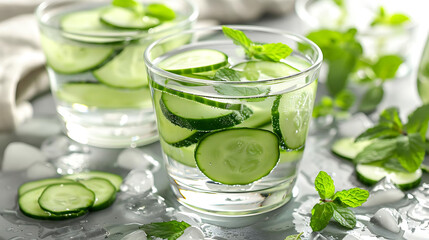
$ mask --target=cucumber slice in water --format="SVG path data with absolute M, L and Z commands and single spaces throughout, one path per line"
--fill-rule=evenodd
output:
M 249 184 L 269 174 L 276 165 L 279 159 L 279 139 L 275 134 L 269 131 L 258 129 L 240 128 L 218 131 L 210 134 L 201 139 L 196 148 L 195 153 L 196 164 L 202 173 L 213 181 L 229 185 L 244 185 Z
M 57 72 L 64 74 L 71 74 L 83 72 L 90 70 L 100 65 L 114 53 L 113 48 L 103 46 L 91 47 L 87 47 L 56 42 L 41 34 L 41 43 L 45 53 L 47 61 L 47 65 Z
M 59 99 L 70 104 L 81 104 L 89 107 L 108 108 L 148 108 L 152 107 L 150 92 L 148 88 L 132 89 L 124 89 L 112 88 L 102 84 L 77 82 L 75 83 L 68 83 L 61 86 L 59 90 L 55 93 L 58 98 Z
M 43 210 L 48 211 L 54 213 L 60 213 L 79 212 L 87 209 L 92 206 L 95 200 L 95 194 L 90 190 L 85 187 L 81 184 L 77 183 L 68 183 L 64 184 L 59 184 L 49 185 L 43 192 L 40 197 L 38 201 L 40 206 Z
M 197 102 L 193 101 L 166 93 L 163 93 L 160 102 L 159 101 L 161 110 L 165 117 L 174 124 L 187 129 L 205 131 L 227 128 L 241 123 L 252 115 L 252 110 L 243 104 L 240 111 L 217 108 Z
M 163 69 L 170 72 L 178 74 L 206 72 L 218 69 L 228 64 L 228 56 L 224 53 L 216 50 L 210 49 L 198 49 L 194 50 L 191 50 L 179 53 L 168 58 L 160 62 L 158 66 Z
M 272 109 L 272 122 L 274 131 L 281 139 L 281 147 L 287 149 L 297 149 L 304 146 L 311 117 L 313 104 L 317 86 L 317 82 L 315 81 L 308 85 L 297 90 L 278 96 L 274 102 Z
M 139 46 L 130 46 L 123 49 L 124 50 L 112 60 L 103 66 L 93 72 L 94 76 L 101 82 L 105 84 L 113 87 L 124 88 L 137 88 L 146 87 L 148 84 L 147 77 L 146 68 L 143 57 L 143 53 L 147 46 L 137 45 Z
M 332 152 L 340 157 L 350 160 L 353 160 L 361 151 L 372 143 L 372 141 L 365 141 L 355 142 L 355 138 L 343 138 L 334 142 L 331 148 Z
M 115 201 L 116 197 L 116 190 L 115 186 L 113 186 L 111 182 L 105 179 L 101 178 L 90 178 L 92 179 L 84 180 L 80 180 L 79 183 L 83 184 L 85 187 L 92 191 L 95 195 L 95 200 L 93 204 L 89 209 L 93 211 L 100 210 L 108 207 Z
M 300 72 L 299 70 L 285 63 L 281 62 L 259 61 L 248 61 L 246 62 L 240 63 L 232 67 L 235 70 L 242 71 L 245 78 L 246 79 L 251 81 L 278 78 L 289 76 Z
M 391 171 L 383 167 L 378 164 L 358 164 L 356 167 L 356 172 L 358 180 L 365 184 L 369 185 L 373 185 L 385 177 L 389 177 L 392 182 L 398 186 L 401 190 L 407 190 L 415 187 L 419 185 L 421 181 L 422 176 L 422 172 L 421 168 L 416 171 L 411 173 L 407 172 L 403 172 Z
M 19 207 L 22 213 L 30 217 L 38 219 L 51 220 L 61 220 L 78 217 L 83 215 L 87 213 L 87 209 L 76 212 L 70 212 L 61 214 L 57 214 L 46 211 L 41 208 L 38 202 L 39 198 L 47 187 L 48 186 L 41 186 L 43 187 L 36 188 L 23 193 L 23 195 L 19 197 L 18 202 Z
M 21 185 L 18 190 L 18 195 L 20 196 L 29 191 L 33 189 L 54 184 L 69 183 L 73 183 L 74 181 L 69 179 L 57 178 L 51 178 L 47 179 L 44 179 L 35 181 L 27 182 Z
M 196 167 L 196 163 L 194 158 L 194 154 L 196 146 L 196 144 L 191 145 L 189 146 L 177 148 L 167 143 L 162 139 L 160 139 L 160 142 L 164 153 L 168 156 L 176 161 L 189 167 L 193 167 L 194 168 Z
M 141 16 L 137 14 L 133 11 L 129 9 L 120 7 L 111 7 L 106 9 L 101 13 L 100 20 L 104 23 L 113 27 L 125 29 L 136 30 L 146 30 L 153 27 L 160 25 L 161 21 L 157 18 L 148 16 Z
M 105 179 L 109 181 L 114 185 L 116 190 L 119 191 L 123 180 L 121 176 L 112 173 L 95 171 L 90 171 L 92 172 L 85 172 L 68 175 L 63 176 L 63 178 L 75 180 L 76 181 L 81 180 L 85 180 L 93 178 L 101 178 Z

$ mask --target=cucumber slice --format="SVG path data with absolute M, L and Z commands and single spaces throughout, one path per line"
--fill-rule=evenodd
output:
M 119 191 L 122 183 L 123 179 L 122 177 L 116 174 L 106 172 L 92 171 L 90 172 L 85 172 L 68 175 L 63 176 L 63 178 L 75 180 L 75 181 L 82 180 L 87 180 L 93 178 L 101 178 L 105 179 L 109 181 L 114 185 L 116 190 Z
M 57 214 L 46 211 L 41 208 L 38 202 L 39 198 L 47 187 L 48 186 L 41 186 L 43 187 L 36 188 L 23 193 L 23 195 L 19 197 L 18 202 L 19 207 L 22 213 L 30 217 L 38 219 L 49 220 L 60 220 L 78 217 L 83 215 L 87 213 L 87 209 L 76 212 L 72 212 L 60 214 Z
M 222 130 L 210 134 L 201 139 L 195 150 L 195 157 L 197 165 L 202 173 L 213 181 L 229 185 L 244 185 L 249 184 L 269 174 L 276 165 L 279 159 L 279 139 L 275 134 L 269 131 L 259 129 L 241 128 Z
M 93 75 L 101 82 L 105 84 L 113 87 L 124 88 L 139 88 L 144 87 L 148 85 L 147 77 L 146 68 L 143 58 L 143 54 L 147 46 L 135 45 L 124 48 L 123 51 L 112 60 L 103 66 L 93 71 Z
M 87 209 L 92 206 L 95 200 L 95 194 L 90 190 L 81 184 L 77 183 L 67 183 L 65 184 L 57 184 L 49 185 L 43 192 L 40 197 L 38 201 L 40 206 L 43 210 L 48 211 L 54 213 L 62 213 L 79 212 Z
M 393 183 L 397 185 L 401 190 L 407 190 L 415 187 L 419 185 L 421 181 L 422 176 L 422 172 L 421 168 L 416 171 L 411 173 L 407 172 L 403 172 L 391 171 L 383 167 L 378 164 L 358 164 L 356 167 L 356 172 L 358 180 L 365 184 L 369 185 L 373 185 L 385 177 L 389 177 Z
M 317 82 L 315 81 L 300 89 L 278 96 L 274 102 L 272 109 L 272 123 L 274 132 L 280 137 L 282 149 L 297 149 L 304 146 L 311 117 L 313 104 L 317 86 Z
M 75 82 L 73 83 L 68 83 L 61 86 L 55 93 L 58 99 L 59 99 L 70 104 L 81 104 L 89 107 L 108 108 L 148 108 L 152 107 L 150 92 L 148 88 L 135 89 L 119 89 L 106 86 L 102 84 L 83 82 Z
M 42 34 L 41 37 L 41 44 L 43 48 L 46 58 L 47 64 L 54 70 L 59 73 L 66 74 L 73 74 L 87 71 L 92 69 L 100 65 L 114 53 L 113 48 L 103 46 L 91 47 L 87 47 L 62 43 L 52 40 Z
M 95 195 L 95 200 L 93 204 L 89 209 L 93 211 L 100 210 L 109 207 L 115 201 L 116 197 L 116 190 L 115 186 L 113 186 L 111 182 L 105 179 L 101 178 L 90 178 L 92 179 L 84 180 L 79 180 L 79 183 L 83 184 L 85 187 L 92 191 Z
M 110 26 L 123 29 L 138 30 L 146 30 L 153 27 L 160 25 L 161 21 L 157 18 L 148 16 L 141 16 L 137 14 L 133 11 L 129 9 L 121 7 L 109 7 L 102 12 L 100 17 L 100 21 Z
M 159 104 L 155 104 L 155 110 L 157 117 L 158 130 L 161 137 L 164 141 L 174 147 L 186 147 L 198 142 L 199 139 L 206 134 L 206 132 L 202 132 L 195 130 L 190 130 L 186 128 L 183 128 L 172 123 L 165 118 L 159 106 Z M 160 99 L 161 99 L 162 93 L 156 90 L 153 94 L 155 103 L 159 103 Z
M 343 138 L 334 142 L 334 143 L 331 147 L 331 151 L 335 154 L 345 159 L 352 160 L 363 150 L 373 142 L 371 141 L 365 141 L 355 142 L 355 138 Z
M 43 186 L 47 186 L 53 184 L 69 183 L 73 183 L 74 181 L 69 179 L 57 178 L 50 178 L 48 179 L 44 179 L 36 181 L 27 182 L 21 185 L 18 190 L 18 195 L 20 196 L 29 191 L 33 189 L 38 188 Z
M 179 53 L 168 58 L 159 63 L 159 67 L 167 71 L 178 74 L 191 73 L 196 73 L 210 71 L 218 69 L 228 64 L 228 56 L 224 53 L 216 50 L 210 49 L 197 49 L 195 50 L 191 50 Z
M 250 103 L 245 106 L 249 107 L 252 111 L 253 112 L 252 116 L 247 119 L 241 123 L 235 126 L 235 127 L 240 128 L 240 127 L 253 128 L 259 128 L 266 125 L 270 124 L 271 122 L 270 108 L 272 105 L 273 101 L 270 99 L 266 99 L 263 101 Z
M 242 71 L 245 79 L 252 81 L 268 79 L 286 77 L 300 72 L 299 70 L 285 63 L 281 62 L 259 61 L 246 61 L 248 62 L 243 62 L 231 67 L 235 70 Z
M 292 162 L 299 161 L 303 156 L 303 150 L 299 149 L 301 150 L 295 151 L 287 151 L 281 150 L 280 152 L 280 156 L 279 163 Z
M 160 102 L 159 101 L 161 110 L 165 117 L 174 124 L 187 129 L 204 131 L 227 128 L 241 123 L 252 115 L 252 110 L 244 105 L 242 105 L 242 109 L 239 111 L 217 108 L 186 99 L 175 96 L 167 93 L 163 93 Z
M 194 168 L 196 167 L 196 163 L 194 158 L 194 154 L 196 146 L 196 144 L 191 145 L 186 147 L 182 147 L 178 148 L 166 143 L 163 139 L 159 139 L 164 153 L 168 156 L 176 161 L 189 167 L 193 167 Z

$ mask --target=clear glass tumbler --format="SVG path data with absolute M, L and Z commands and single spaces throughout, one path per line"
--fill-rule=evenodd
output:
M 318 46 L 304 37 L 291 33 L 262 27 L 244 26 L 230 26 L 243 32 L 255 43 L 283 43 L 289 45 L 293 50 L 292 54 L 280 63 L 266 63 L 271 66 L 278 64 L 282 66 L 261 70 L 268 76 L 277 77 L 261 77 L 260 69 L 265 63 L 248 62 L 242 49 L 223 34 L 221 27 L 193 30 L 169 36 L 156 41 L 146 49 L 145 58 L 157 120 L 163 154 L 173 190 L 179 202 L 195 210 L 214 215 L 242 216 L 258 214 L 278 208 L 290 200 L 298 169 L 303 153 L 317 88 L 317 81 L 322 60 L 322 54 Z M 199 49 L 212 49 L 220 51 L 228 55 L 228 66 L 241 69 L 244 74 L 255 73 L 260 77 L 251 81 L 212 81 L 209 76 L 213 76 L 213 71 L 179 75 L 163 70 L 159 65 L 165 59 L 176 54 Z M 285 63 L 298 71 L 289 74 L 282 73 L 281 68 Z M 179 63 L 184 67 L 195 59 L 189 58 Z M 271 155 L 277 152 L 279 156 Z
M 51 90 L 55 100 L 57 112 L 62 121 L 64 132 L 72 139 L 80 143 L 100 147 L 115 148 L 142 145 L 156 141 L 158 137 L 143 57 L 144 50 L 154 40 L 164 36 L 189 29 L 196 20 L 198 12 L 194 4 L 189 0 L 144 0 L 140 2 L 144 7 L 152 3 L 161 3 L 166 5 L 175 12 L 175 19 L 163 21 L 147 16 L 142 17 L 145 25 L 136 27 L 132 25 L 120 25 L 134 23 L 129 18 L 134 18 L 128 9 L 112 6 L 112 1 L 104 0 L 58 0 L 43 2 L 36 10 L 41 36 L 41 44 L 47 60 L 47 68 L 51 85 Z
M 429 104 L 429 35 L 428 35 L 424 49 L 421 58 L 418 70 L 417 79 L 417 87 L 420 97 L 424 104 Z

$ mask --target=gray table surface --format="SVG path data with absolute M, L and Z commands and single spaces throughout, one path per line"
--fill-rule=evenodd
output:
M 357 230 L 348 231 L 335 225 L 330 227 L 320 235 L 312 233 L 308 226 L 309 217 L 307 213 L 300 213 L 299 208 L 304 208 L 307 203 L 317 201 L 316 193 L 313 187 L 314 178 L 320 170 L 326 171 L 333 176 L 338 189 L 350 188 L 356 186 L 362 186 L 354 177 L 352 164 L 339 159 L 330 153 L 329 146 L 337 134 L 336 129 L 324 128 L 317 128 L 313 122 L 312 130 L 308 139 L 307 146 L 297 183 L 296 196 L 288 204 L 270 213 L 254 217 L 242 218 L 217 218 L 206 216 L 202 227 L 207 236 L 216 239 L 275 239 L 283 240 L 289 233 L 304 232 L 305 239 L 343 239 L 347 234 L 362 235 L 362 239 L 371 239 L 371 236 L 383 236 L 389 239 L 401 239 L 402 237 L 393 234 L 385 230 L 374 227 L 358 225 Z M 16 189 L 25 179 L 25 174 L 20 172 L 11 174 L 0 172 L 0 235 L 0 239 L 36 239 L 46 236 L 46 239 L 52 239 L 51 235 L 42 234 L 41 226 L 36 222 L 30 223 L 8 216 L 2 210 L 16 208 Z M 56 127 L 58 123 L 55 117 L 54 103 L 50 94 L 46 93 L 32 101 L 35 111 L 34 118 L 21 126 L 14 132 L 0 132 L 0 163 L 4 150 L 8 143 L 19 141 L 40 147 L 41 142 L 52 134 L 58 133 Z M 400 108 L 402 117 L 406 116 L 412 109 L 421 104 L 417 96 L 416 87 L 416 68 L 424 38 L 424 31 L 417 35 L 411 60 L 412 71 L 406 77 L 392 81 L 386 84 L 386 94 L 379 110 L 389 106 L 396 106 Z M 250 24 L 283 29 L 302 34 L 306 33 L 308 29 L 295 14 L 292 13 L 286 16 L 277 18 L 266 18 Z M 104 210 L 104 212 L 93 213 L 91 217 L 74 222 L 57 223 L 59 227 L 68 226 L 97 226 L 109 224 L 133 222 L 119 217 L 114 210 Z M 91 148 L 93 166 L 100 166 L 112 170 L 114 162 L 120 150 L 112 149 Z M 171 195 L 165 170 L 163 169 L 155 174 L 155 184 L 158 190 L 158 194 L 165 197 L 167 202 L 171 206 L 178 207 Z M 140 148 L 150 154 L 158 161 L 162 160 L 159 142 Z M 134 222 L 144 222 L 144 219 L 138 219 Z M 319 96 L 323 89 L 323 85 L 319 90 Z M 42 129 L 55 129 L 50 132 Z M 423 180 L 429 182 L 427 176 Z M 362 214 L 364 220 L 366 215 Z

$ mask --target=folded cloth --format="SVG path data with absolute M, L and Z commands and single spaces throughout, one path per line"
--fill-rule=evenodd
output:
M 44 69 L 45 59 L 40 47 L 37 26 L 33 13 L 10 18 L 0 23 L 0 131 L 9 130 L 14 129 L 18 124 L 31 117 L 33 112 L 31 104 L 28 101 L 41 92 L 46 91 L 49 87 L 48 78 Z

